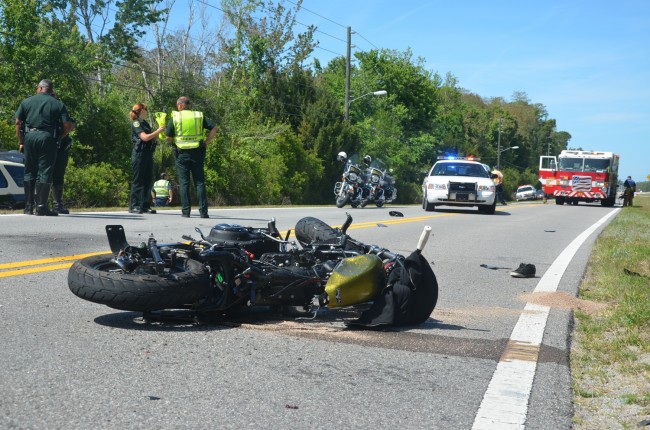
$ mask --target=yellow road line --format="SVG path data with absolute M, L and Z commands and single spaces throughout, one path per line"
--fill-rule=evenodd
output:
M 9 263 L 0 264 L 0 270 L 7 269 L 12 269 L 14 268 L 41 265 L 65 261 L 69 261 L 76 260 L 90 256 L 103 254 L 111 252 L 109 251 L 103 251 L 101 252 L 96 252 L 84 254 L 79 254 L 67 256 L 54 257 L 50 258 Z
M 36 267 L 24 269 L 12 270 L 8 271 L 0 272 L 0 278 L 15 276 L 25 275 L 34 273 L 50 271 L 56 270 L 65 269 L 69 268 L 74 263 L 65 263 L 61 264 Z

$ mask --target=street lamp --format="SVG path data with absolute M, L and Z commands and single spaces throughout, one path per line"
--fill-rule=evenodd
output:
M 385 90 L 377 90 L 379 91 L 370 92 L 350 100 L 346 103 L 345 116 L 345 121 L 349 120 L 349 110 L 351 103 L 357 100 L 370 95 L 379 96 L 383 96 L 387 95 L 387 91 Z
M 502 149 L 501 150 L 499 147 L 498 152 L 499 150 L 498 155 L 497 165 L 500 169 L 500 154 L 505 151 L 512 149 L 512 150 L 517 149 L 520 147 L 518 146 L 514 146 L 510 147 Z

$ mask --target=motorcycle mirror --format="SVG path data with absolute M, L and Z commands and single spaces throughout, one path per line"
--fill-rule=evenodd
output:
M 198 234 L 199 232 L 200 237 L 204 240 L 206 240 L 200 228 L 199 227 L 195 227 L 195 230 Z

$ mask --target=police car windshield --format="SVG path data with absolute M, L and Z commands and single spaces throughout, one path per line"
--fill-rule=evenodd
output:
M 434 167 L 431 174 L 433 176 L 463 176 L 487 178 L 489 177 L 487 172 L 483 166 L 479 164 L 468 163 L 464 162 L 446 162 L 444 163 L 437 163 Z

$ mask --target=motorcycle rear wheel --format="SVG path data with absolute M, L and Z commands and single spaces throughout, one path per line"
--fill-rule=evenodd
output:
M 140 311 L 144 312 L 168 309 L 182 309 L 187 308 L 197 301 L 208 296 L 210 287 L 209 272 L 203 264 L 197 261 L 189 259 L 173 268 L 170 273 L 163 276 L 154 275 L 125 273 L 113 260 L 113 254 L 104 254 L 85 258 L 74 263 L 70 268 L 68 274 L 68 285 L 72 293 L 81 298 L 96 303 L 103 304 L 112 308 L 127 311 Z
M 295 230 L 295 235 L 300 244 L 304 246 L 314 243 L 338 243 L 341 236 L 341 232 L 333 228 L 319 219 L 312 217 L 306 217 L 301 219 L 296 223 Z

